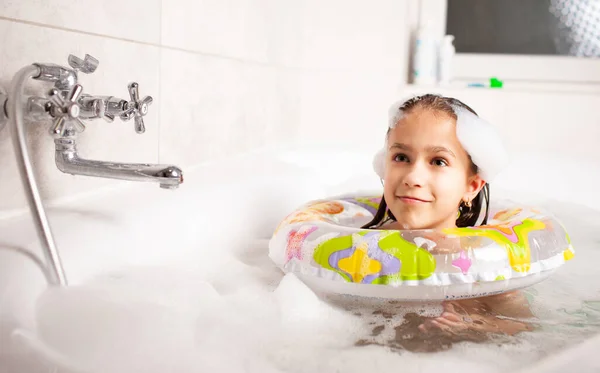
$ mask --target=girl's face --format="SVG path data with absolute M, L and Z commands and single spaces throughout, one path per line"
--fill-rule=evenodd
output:
M 459 204 L 463 201 L 472 201 L 486 183 L 478 176 L 472 173 L 470 158 L 456 137 L 456 120 L 449 115 L 443 112 L 416 107 L 400 120 L 395 128 L 391 129 L 388 135 L 384 184 L 384 196 L 389 208 L 396 218 L 400 229 L 438 229 L 455 227 Z

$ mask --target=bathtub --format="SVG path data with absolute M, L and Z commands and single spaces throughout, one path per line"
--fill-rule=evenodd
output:
M 152 184 L 124 183 L 117 188 L 67 201 L 56 201 L 47 205 L 48 214 L 70 286 L 62 289 L 48 289 L 42 269 L 34 257 L 42 257 L 30 216 L 23 214 L 0 220 L 0 372 L 164 372 L 168 371 L 271 372 L 334 372 L 385 371 L 400 364 L 405 372 L 462 371 L 564 372 L 568 368 L 582 372 L 600 370 L 597 352 L 600 345 L 600 283 L 594 276 L 600 259 L 600 199 L 596 194 L 600 166 L 543 154 L 519 154 L 492 189 L 492 199 L 501 197 L 535 204 L 553 211 L 570 232 L 577 256 L 547 280 L 527 290 L 536 301 L 533 309 L 542 330 L 522 334 L 504 343 L 457 343 L 450 350 L 431 354 L 414 353 L 377 346 L 356 346 L 354 342 L 368 332 L 361 318 L 321 301 L 294 276 L 286 276 L 267 258 L 267 243 L 276 224 L 297 206 L 309 200 L 352 192 L 380 191 L 382 186 L 371 170 L 371 153 L 339 148 L 300 148 L 296 149 L 265 149 L 185 170 L 185 183 L 177 190 L 163 190 Z

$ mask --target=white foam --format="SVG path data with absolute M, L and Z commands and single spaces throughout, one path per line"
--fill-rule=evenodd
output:
M 392 105 L 391 104 L 388 110 L 388 127 L 392 129 L 396 127 L 399 121 L 405 116 L 404 112 L 400 110 L 400 107 L 407 101 L 405 100 L 395 101 Z
M 509 158 L 502 139 L 496 129 L 489 123 L 467 110 L 461 107 L 454 107 L 453 109 L 457 116 L 456 133 L 460 142 L 480 170 L 481 177 L 491 184 L 498 175 L 508 166 Z
M 316 294 L 304 284 L 293 274 L 287 274 L 281 281 L 274 293 L 279 304 L 283 322 L 292 322 L 316 320 L 318 319 L 323 307 L 322 303 Z

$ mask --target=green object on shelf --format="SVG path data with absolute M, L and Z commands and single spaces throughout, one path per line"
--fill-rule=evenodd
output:
M 500 80 L 495 77 L 491 77 L 493 78 L 490 78 L 490 88 L 502 88 L 503 86 L 503 81 Z

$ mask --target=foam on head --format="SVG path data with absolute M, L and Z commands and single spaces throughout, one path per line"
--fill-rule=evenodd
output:
M 478 173 L 486 182 L 490 183 L 507 165 L 509 161 L 508 155 L 500 135 L 492 125 L 465 108 L 456 104 L 450 104 L 451 107 L 457 118 L 456 124 L 457 137 L 461 144 L 470 156 L 473 162 L 478 168 Z M 398 124 L 407 114 L 401 108 L 406 101 L 399 101 L 392 104 L 388 112 L 388 129 L 394 129 Z M 387 146 L 387 136 L 386 134 L 385 146 L 375 154 L 373 161 L 373 167 L 378 176 L 383 179 L 385 175 L 385 157 Z
M 403 119 L 406 115 L 406 113 L 400 109 L 402 106 L 407 100 L 401 100 L 403 101 L 398 101 L 392 104 L 389 109 L 388 112 L 388 128 L 392 129 L 396 127 L 399 121 Z
M 480 176 L 488 182 L 496 177 L 507 165 L 509 161 L 509 157 L 502 140 L 499 134 L 491 124 L 464 108 L 454 104 L 452 107 L 457 117 L 457 136 L 463 147 L 471 157 L 474 164 L 478 166 Z

